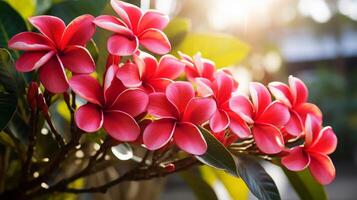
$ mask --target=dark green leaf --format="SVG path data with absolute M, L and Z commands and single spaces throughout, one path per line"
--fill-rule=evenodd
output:
M 203 163 L 216 168 L 224 170 L 231 174 L 238 177 L 236 165 L 234 159 L 232 155 L 210 132 L 203 128 L 199 128 L 202 133 L 207 143 L 208 147 L 207 152 L 201 156 L 197 156 L 197 159 L 201 161 Z
M 27 30 L 26 24 L 22 17 L 6 2 L 2 1 L 0 1 L 0 47 L 7 47 L 7 43 L 10 38 L 16 34 Z
M 17 98 L 14 94 L 4 93 L 0 92 L 0 108 L 1 112 L 0 119 L 0 131 L 4 129 L 7 125 L 8 123 L 11 119 L 13 115 L 16 110 L 17 102 Z
M 301 199 L 318 200 L 327 200 L 327 196 L 323 186 L 317 182 L 316 181 L 311 175 L 307 168 L 305 170 L 300 172 L 296 172 L 290 171 L 284 167 L 282 167 L 286 175 L 294 189 Z
M 191 188 L 196 196 L 198 200 L 216 200 L 218 199 L 214 191 L 208 183 L 203 180 L 201 176 L 197 175 L 200 173 L 196 173 L 192 170 L 188 170 L 180 173 L 181 176 L 185 181 Z
M 15 143 L 12 139 L 8 134 L 4 132 L 0 132 L 0 143 L 1 143 L 6 146 L 13 147 L 11 148 L 15 147 Z
M 258 199 L 263 200 L 280 200 L 279 192 L 275 183 L 268 173 L 264 169 L 253 157 L 242 155 L 237 156 L 237 164 L 238 172 L 240 176 L 244 181 L 250 190 Z

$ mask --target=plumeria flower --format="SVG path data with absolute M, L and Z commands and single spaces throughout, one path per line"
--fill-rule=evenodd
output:
M 322 122 L 322 114 L 319 108 L 315 105 L 311 103 L 307 103 L 308 95 L 308 90 L 305 84 L 299 79 L 293 76 L 289 76 L 289 86 L 283 83 L 279 82 L 273 82 L 268 85 L 269 89 L 275 98 L 283 103 L 290 108 L 289 109 L 291 117 L 288 123 L 284 127 L 287 133 L 293 136 L 300 136 L 303 132 L 303 122 L 305 121 L 307 114 L 313 115 L 317 119 Z
M 149 97 L 148 114 L 153 116 L 159 118 L 147 126 L 143 133 L 143 141 L 147 148 L 151 150 L 155 150 L 160 148 L 167 144 L 172 138 L 178 147 L 191 154 L 198 155 L 204 154 L 207 149 L 207 144 L 197 126 L 201 125 L 209 119 L 216 109 L 214 100 L 210 98 L 195 97 L 195 92 L 191 84 L 187 82 L 174 82 L 167 86 L 165 93 L 151 93 Z
M 227 73 L 223 71 L 217 71 L 215 74 L 215 80 L 212 82 L 207 79 L 203 78 L 196 78 L 197 90 L 199 94 L 205 97 L 212 96 L 216 102 L 217 108 L 216 112 L 212 116 L 209 121 L 210 129 L 214 132 L 218 133 L 224 131 L 228 127 L 238 136 L 241 138 L 245 138 L 250 136 L 250 131 L 248 125 L 235 113 L 230 109 L 229 105 L 229 101 L 232 95 L 232 92 L 236 91 L 237 87 L 236 87 L 232 76 Z
M 224 130 L 220 132 L 211 132 L 213 136 L 225 146 L 227 147 L 231 145 L 234 142 L 238 140 L 238 136 L 232 132 L 228 129 L 226 130 Z
M 181 52 L 178 52 L 182 60 L 185 64 L 185 70 L 186 76 L 189 81 L 194 82 L 196 78 L 200 77 L 205 78 L 211 81 L 214 81 L 215 77 L 214 78 L 215 69 L 215 65 L 213 61 L 203 58 L 202 58 L 200 53 L 195 54 L 192 58 L 189 56 Z
M 251 83 L 249 88 L 253 104 L 245 95 L 239 95 L 233 96 L 230 100 L 229 104 L 231 109 L 243 119 L 247 123 L 252 126 L 252 132 L 253 136 L 258 148 L 263 152 L 267 154 L 275 154 L 281 152 L 284 148 L 284 140 L 282 135 L 279 129 L 285 125 L 289 121 L 290 117 L 289 111 L 287 107 L 282 103 L 278 101 L 272 101 L 268 89 L 263 85 L 256 82 Z
M 146 53 L 141 52 L 140 55 L 134 55 L 135 63 L 129 62 L 125 63 L 124 65 L 120 67 L 116 75 L 123 83 L 127 87 L 142 87 L 145 91 L 149 92 L 164 92 L 168 84 L 169 84 L 181 74 L 184 68 L 184 64 L 178 59 L 171 55 L 166 55 L 162 56 L 159 62 L 152 56 Z
M 166 54 L 172 49 L 169 41 L 165 34 L 162 31 L 167 25 L 169 21 L 169 17 L 157 11 L 149 10 L 143 13 L 138 7 L 121 1 L 111 0 L 111 6 L 121 19 L 108 15 L 101 15 L 94 20 L 94 23 L 101 28 L 114 32 L 114 34 L 108 39 L 107 46 L 108 50 L 111 54 L 123 56 L 131 55 L 138 50 L 139 44 L 141 45 L 150 51 L 159 54 Z
M 93 72 L 95 69 L 95 64 L 88 50 L 84 47 L 86 44 L 92 37 L 95 31 L 95 26 L 92 22 L 94 17 L 90 15 L 83 15 L 76 18 L 66 27 L 65 23 L 59 18 L 52 16 L 43 15 L 43 16 L 30 17 L 29 22 L 40 31 L 40 33 L 28 32 L 19 33 L 9 40 L 8 46 L 13 49 L 25 51 L 16 62 L 16 69 L 21 72 L 28 72 L 39 68 L 39 79 L 46 89 L 54 93 L 60 93 L 66 91 L 68 88 L 68 82 L 65 71 L 65 68 L 76 74 L 87 74 Z
M 112 65 L 107 70 L 104 80 L 103 88 L 101 87 L 98 81 L 89 75 L 78 75 L 74 76 L 70 79 L 69 83 L 74 92 L 83 98 L 88 101 L 88 103 L 78 108 L 75 114 L 76 123 L 78 127 L 87 132 L 94 132 L 99 130 L 103 126 L 104 128 L 110 136 L 119 141 L 135 141 L 140 134 L 140 128 L 134 118 L 146 111 L 148 100 L 148 95 L 140 89 L 126 89 L 122 84 L 115 76 L 118 66 Z
M 328 126 L 322 129 L 320 121 L 313 116 L 308 114 L 306 118 L 305 127 L 305 144 L 292 148 L 290 152 L 287 156 L 283 157 L 281 161 L 283 165 L 292 171 L 300 171 L 308 167 L 311 173 L 319 183 L 324 184 L 329 184 L 335 177 L 335 169 L 333 164 L 331 160 L 328 155 L 334 152 L 336 148 L 337 144 L 337 138 L 331 127 Z

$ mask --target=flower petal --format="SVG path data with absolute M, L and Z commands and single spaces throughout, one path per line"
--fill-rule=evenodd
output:
M 145 129 L 143 133 L 143 142 L 148 149 L 151 150 L 156 150 L 162 147 L 168 143 L 172 137 L 175 129 L 175 121 L 171 119 L 161 119 L 154 121 L 148 125 Z
M 184 64 L 179 60 L 173 56 L 171 55 L 165 55 L 160 59 L 159 64 L 156 73 L 156 77 L 159 78 L 164 78 L 173 79 L 171 80 L 178 78 L 182 72 L 184 68 Z
M 284 147 L 284 140 L 282 135 L 279 130 L 276 127 L 269 124 L 255 124 L 252 131 L 253 133 L 254 138 L 258 148 L 263 152 L 267 154 L 276 154 L 282 151 Z
M 181 122 L 176 124 L 176 127 L 174 133 L 174 140 L 177 146 L 181 149 L 191 154 L 197 155 L 201 155 L 205 153 L 207 150 L 207 144 L 198 128 L 194 125 L 191 123 L 185 122 Z
M 148 113 L 156 117 L 165 118 L 172 118 L 176 119 L 179 117 L 179 113 L 177 109 L 166 97 L 164 93 L 151 93 L 149 96 Z
M 241 117 L 234 113 L 229 113 L 230 122 L 229 127 L 233 133 L 239 137 L 240 138 L 246 138 L 250 136 L 251 134 L 250 128 L 248 126 L 245 121 L 242 120 Z
M 292 105 L 293 101 L 294 101 L 291 93 L 289 88 L 286 84 L 279 82 L 272 82 L 270 83 L 269 83 L 268 87 L 273 96 L 278 100 L 282 102 L 287 106 L 290 108 Z
M 255 109 L 256 116 L 258 117 L 265 109 L 271 102 L 271 97 L 268 90 L 265 86 L 260 83 L 256 82 L 252 82 L 251 84 L 250 82 L 249 88 L 252 100 L 253 105 Z
M 306 121 L 306 117 L 309 113 L 312 117 L 313 115 L 318 121 L 322 122 L 322 118 L 323 118 L 321 110 L 314 104 L 310 103 L 303 103 L 293 108 L 299 115 L 304 123 L 305 119 Z
M 217 109 L 215 113 L 214 113 L 210 119 L 209 124 L 212 131 L 218 133 L 216 132 L 220 132 L 224 130 L 229 126 L 230 120 L 227 113 L 223 110 L 219 110 Z
M 309 148 L 309 151 L 312 151 L 325 154 L 330 154 L 334 152 L 336 148 L 337 144 L 337 138 L 335 134 L 330 126 L 326 126 L 328 127 L 323 128 L 320 132 L 321 135 L 319 139 L 314 145 Z
M 70 79 L 69 83 L 72 90 L 77 94 L 86 100 L 94 104 L 101 105 L 103 104 L 103 100 L 102 89 L 99 83 L 96 79 L 89 75 L 75 75 Z
M 150 10 L 146 12 L 145 12 L 141 18 L 139 22 L 138 29 L 138 33 L 140 33 L 146 30 L 147 29 L 153 28 L 155 29 L 162 30 L 166 27 L 169 22 L 169 17 L 155 10 Z
M 298 137 L 303 134 L 303 124 L 298 114 L 294 111 L 290 111 L 290 117 L 289 121 L 285 124 L 285 128 L 286 132 L 293 136 Z
M 107 42 L 107 46 L 109 53 L 116 55 L 123 56 L 127 56 L 132 55 L 138 48 L 138 44 L 139 46 L 138 40 L 136 36 L 131 36 L 129 37 L 117 34 L 114 34 L 109 38 Z
M 27 52 L 23 53 L 20 57 L 16 62 L 15 67 L 16 65 L 16 70 L 22 72 L 27 72 L 32 71 L 42 66 L 47 62 L 54 56 L 55 52 L 53 51 L 46 52 L 40 51 L 37 51 L 33 52 Z
M 292 171 L 300 171 L 305 169 L 310 163 L 310 156 L 306 153 L 302 147 L 298 146 L 291 149 L 288 155 L 283 157 L 281 160 L 281 163 L 288 169 Z
M 44 35 L 54 43 L 58 47 L 60 47 L 62 35 L 65 29 L 65 24 L 60 18 L 53 16 L 45 15 L 43 15 L 39 16 L 29 17 L 29 22 L 35 27 Z
M 110 136 L 119 141 L 134 141 L 139 137 L 140 133 L 140 128 L 134 118 L 133 118 L 128 114 L 124 112 L 118 111 L 113 111 L 109 112 L 105 112 L 104 115 L 104 122 L 103 126 Z
M 73 45 L 85 46 L 85 45 L 93 36 L 95 32 L 95 25 L 93 22 L 94 18 L 92 15 L 86 14 L 78 17 L 71 21 L 65 29 L 62 37 L 61 44 L 62 49 L 63 49 L 68 46 Z
M 195 96 L 195 93 L 193 88 L 191 84 L 187 82 L 179 81 L 178 82 L 174 82 L 167 86 L 166 91 L 166 96 L 169 101 L 175 106 L 176 106 L 181 115 L 182 114 L 185 112 L 185 111 L 189 101 Z
M 171 51 L 171 45 L 167 37 L 162 31 L 155 29 L 148 29 L 138 36 L 140 37 L 139 38 L 140 44 L 150 51 L 154 53 L 162 55 L 163 54 L 165 54 Z
M 197 125 L 201 125 L 205 122 L 209 120 L 216 110 L 217 109 L 216 104 L 214 100 L 210 98 L 204 98 L 195 97 L 197 98 L 193 98 L 188 102 L 185 112 L 184 110 L 182 121 L 190 122 L 191 123 Z
M 236 95 L 230 98 L 229 105 L 230 109 L 240 116 L 243 120 L 250 124 L 254 123 L 253 119 L 253 106 L 252 104 L 246 96 L 242 95 Z
M 88 103 L 78 108 L 75 113 L 75 120 L 78 127 L 83 130 L 87 132 L 95 132 L 99 130 L 102 127 L 103 123 L 103 114 L 99 107 L 94 104 Z
M 133 32 L 119 19 L 113 16 L 107 15 L 103 15 L 96 17 L 94 21 L 93 22 L 98 26 L 104 29 L 120 34 L 120 35 L 129 36 L 133 35 Z
M 198 94 L 203 97 L 208 97 L 214 95 L 214 93 L 212 89 L 212 82 L 205 78 L 195 78 L 195 81 L 197 89 Z
M 142 15 L 142 13 L 140 9 L 138 7 L 128 3 L 121 1 L 115 0 L 111 0 L 111 5 L 114 10 L 120 17 L 125 23 L 127 26 L 133 30 L 136 30 L 138 25 L 138 23 Z
M 169 79 L 165 78 L 154 78 L 156 79 L 151 79 L 148 83 L 154 90 L 156 92 L 165 92 L 168 85 L 172 83 L 173 81 Z
M 213 84 L 213 88 L 215 95 L 215 97 L 218 103 L 219 104 L 227 102 L 230 98 L 233 91 L 234 83 L 232 77 L 224 72 L 225 71 L 217 71 L 215 74 L 216 78 Z
M 119 110 L 124 112 L 128 114 L 133 117 L 135 117 L 144 112 L 145 112 L 148 104 L 149 98 L 147 94 L 142 90 L 138 89 L 127 89 L 119 95 L 113 104 L 107 109 L 114 110 Z
M 293 104 L 296 105 L 300 105 L 298 104 L 304 103 L 307 101 L 308 97 L 308 90 L 305 84 L 299 79 L 295 77 L 291 76 L 289 76 L 289 83 L 292 96 L 293 100 L 294 100 Z
M 310 115 L 307 115 L 305 123 L 305 146 L 308 148 L 312 146 L 319 140 L 321 136 L 321 131 L 320 133 L 321 127 L 321 123 L 314 117 Z
M 12 37 L 8 42 L 8 46 L 13 49 L 27 51 L 35 51 L 48 50 L 52 49 L 52 45 L 50 41 L 47 38 L 40 34 L 31 32 L 22 32 Z
M 64 66 L 72 72 L 82 74 L 82 73 L 86 74 L 91 73 L 96 70 L 95 69 L 95 63 L 87 49 L 81 46 L 70 46 L 70 47 L 63 51 L 63 52 L 60 56 L 60 58 Z
M 52 56 L 52 58 L 42 66 L 39 70 L 39 79 L 46 89 L 53 93 L 60 93 L 65 92 L 68 88 L 69 87 L 68 82 L 62 63 L 54 56 Z
M 155 78 L 157 69 L 158 67 L 158 63 L 156 59 L 156 58 L 149 54 L 144 52 L 140 52 L 139 55 L 134 54 L 134 60 L 135 62 L 138 66 L 141 73 L 141 76 L 143 80 L 149 80 L 153 78 Z
M 119 67 L 117 73 L 116 72 L 116 77 L 121 80 L 123 84 L 127 87 L 137 87 L 141 86 L 142 83 L 141 78 L 139 72 L 138 66 L 136 64 L 129 62 L 128 62 L 123 65 L 124 66 Z
M 326 185 L 330 183 L 334 180 L 336 173 L 335 168 L 331 160 L 328 156 L 322 154 L 310 153 L 311 159 L 309 167 L 311 173 L 320 184 Z
M 278 101 L 274 101 L 269 105 L 268 106 L 262 114 L 256 120 L 256 122 L 266 123 L 267 124 L 271 124 L 279 128 L 283 126 L 289 121 L 290 117 L 290 113 L 286 105 Z

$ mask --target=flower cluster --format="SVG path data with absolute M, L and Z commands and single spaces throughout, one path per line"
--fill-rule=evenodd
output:
M 27 32 L 16 35 L 9 41 L 9 48 L 25 51 L 16 62 L 16 69 L 24 73 L 38 69 L 40 81 L 47 90 L 53 93 L 63 93 L 70 89 L 88 102 L 76 109 L 75 118 L 77 126 L 85 132 L 97 132 L 102 126 L 112 138 L 122 142 L 141 142 L 148 150 L 155 150 L 174 145 L 192 155 L 203 155 L 207 150 L 207 144 L 200 130 L 201 126 L 207 129 L 226 146 L 243 139 L 252 138 L 260 154 L 279 157 L 287 168 L 294 171 L 299 171 L 309 167 L 312 174 L 320 183 L 327 184 L 334 179 L 335 169 L 328 155 L 336 149 L 337 139 L 330 127 L 322 128 L 322 113 L 316 105 L 307 102 L 308 91 L 304 83 L 298 78 L 289 76 L 289 85 L 278 82 L 272 82 L 267 87 L 260 83 L 254 82 L 249 85 L 250 96 L 236 93 L 239 84 L 227 69 L 216 70 L 213 62 L 203 58 L 198 54 L 192 57 L 179 52 L 181 59 L 167 54 L 171 49 L 170 43 L 162 31 L 169 22 L 168 17 L 156 11 L 151 10 L 144 12 L 137 7 L 117 0 L 112 0 L 110 4 L 119 17 L 104 15 L 96 17 L 85 15 L 78 17 L 67 26 L 58 18 L 51 16 L 30 17 L 30 22 L 40 33 Z M 95 69 L 95 64 L 90 54 L 85 47 L 94 34 L 96 26 L 114 32 L 107 42 L 107 48 L 110 53 L 102 84 L 90 75 Z M 159 61 L 153 56 L 139 49 L 139 45 L 151 52 L 162 55 Z M 73 73 L 69 81 L 67 77 L 66 69 Z M 126 62 L 120 62 L 121 56 L 126 56 Z

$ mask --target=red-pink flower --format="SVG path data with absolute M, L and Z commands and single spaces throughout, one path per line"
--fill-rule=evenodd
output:
M 197 90 L 199 94 L 205 97 L 212 96 L 215 100 L 217 107 L 217 109 L 210 119 L 209 124 L 212 131 L 216 133 L 221 132 L 228 127 L 232 130 L 233 134 L 234 133 L 241 138 L 245 138 L 249 136 L 250 132 L 249 128 L 245 122 L 236 114 L 232 112 L 229 106 L 229 101 L 233 93 L 237 88 L 234 81 L 232 76 L 228 73 L 224 71 L 217 71 L 215 74 L 215 80 L 212 82 L 207 79 L 203 78 L 196 78 Z
M 214 100 L 210 98 L 195 97 L 195 92 L 191 84 L 186 82 L 174 82 L 167 86 L 165 93 L 150 93 L 149 98 L 148 113 L 153 116 L 159 118 L 158 120 L 154 121 L 145 128 L 143 135 L 143 141 L 147 148 L 151 150 L 155 150 L 161 148 L 173 138 L 173 140 L 179 148 L 191 154 L 200 155 L 206 152 L 207 148 L 206 142 L 197 126 L 201 125 L 209 119 L 216 109 Z
M 92 22 L 94 17 L 90 15 L 83 15 L 76 18 L 66 27 L 64 22 L 60 19 L 56 17 L 43 15 L 43 16 L 30 17 L 29 22 L 42 33 L 27 32 L 19 33 L 9 40 L 8 46 L 13 49 L 25 51 L 16 62 L 16 70 L 23 72 L 28 72 L 39 68 L 39 78 L 45 88 L 54 93 L 60 93 L 66 91 L 68 88 L 68 82 L 65 71 L 65 68 L 76 74 L 87 74 L 93 72 L 95 69 L 95 64 L 89 52 L 84 47 L 86 44 L 92 37 L 95 31 L 95 26 Z
M 214 81 L 215 77 L 214 78 L 215 69 L 215 65 L 213 61 L 203 58 L 202 58 L 200 53 L 198 53 L 191 58 L 191 57 L 181 52 L 179 52 L 180 57 L 181 55 L 182 60 L 185 64 L 185 70 L 186 76 L 189 81 L 194 82 L 195 78 L 202 77 L 200 78 L 205 78 L 211 81 Z
M 290 114 L 291 116 L 289 122 L 285 126 L 286 132 L 293 136 L 300 136 L 303 132 L 303 124 L 306 118 L 307 114 L 313 115 L 317 119 L 322 122 L 322 114 L 319 108 L 315 105 L 311 103 L 307 103 L 308 95 L 308 90 L 305 84 L 299 79 L 293 76 L 289 76 L 289 86 L 283 83 L 279 82 L 273 82 L 269 84 L 269 88 L 274 97 L 278 100 L 282 102 L 289 107 Z
M 138 87 L 142 86 L 143 89 L 148 92 L 164 92 L 168 84 L 170 84 L 175 79 L 179 77 L 184 68 L 184 64 L 178 59 L 171 55 L 164 55 L 158 62 L 154 57 L 146 53 L 141 52 L 140 55 L 134 55 L 135 63 L 129 62 L 125 63 L 124 65 L 120 67 L 116 75 L 123 83 L 127 87 Z
M 293 171 L 300 171 L 308 167 L 311 173 L 319 183 L 324 184 L 329 184 L 335 177 L 335 169 L 333 164 L 331 160 L 328 155 L 334 152 L 336 148 L 337 144 L 337 138 L 331 127 L 328 126 L 322 129 L 321 128 L 321 122 L 313 116 L 308 114 L 306 118 L 305 127 L 305 144 L 292 148 L 287 156 L 283 157 L 281 161 L 284 166 Z
M 269 154 L 274 154 L 278 153 L 284 149 L 284 140 L 282 135 L 279 129 L 285 125 L 289 120 L 290 116 L 288 108 L 282 103 L 278 101 L 272 101 L 268 89 L 263 85 L 259 83 L 253 82 L 249 87 L 253 105 L 246 96 L 242 95 L 237 95 L 232 97 L 229 103 L 232 110 L 237 114 L 246 122 L 252 126 L 252 133 L 256 143 L 259 149 L 263 152 Z
M 78 127 L 87 132 L 94 132 L 98 130 L 103 126 L 109 135 L 119 141 L 135 141 L 140 134 L 140 128 L 134 118 L 135 117 L 146 111 L 148 100 L 148 95 L 143 91 L 139 89 L 126 89 L 122 84 L 115 76 L 118 66 L 112 65 L 107 70 L 104 81 L 103 88 L 100 85 L 98 81 L 89 75 L 78 75 L 74 76 L 70 79 L 69 83 L 74 92 L 89 102 L 76 110 L 75 117 L 76 123 Z
M 159 54 L 166 54 L 172 49 L 169 41 L 165 34 L 161 31 L 167 26 L 169 20 L 168 16 L 162 14 L 162 13 L 152 10 L 147 11 L 143 13 L 138 7 L 121 1 L 111 0 L 111 6 L 121 19 L 113 16 L 103 15 L 98 17 L 93 21 L 96 25 L 104 29 L 114 32 L 114 34 L 108 39 L 107 46 L 108 50 L 111 54 L 124 56 L 131 55 L 138 50 L 139 44 L 141 45 L 150 51 Z

